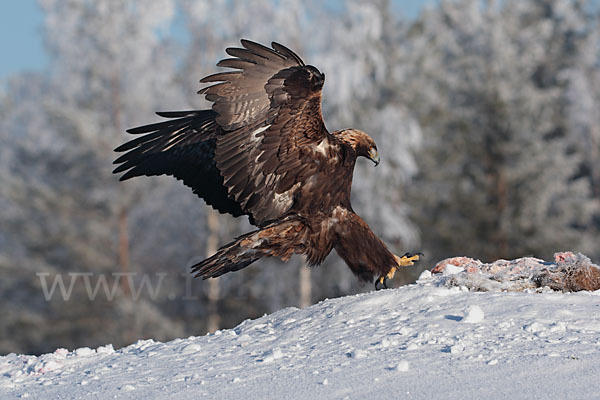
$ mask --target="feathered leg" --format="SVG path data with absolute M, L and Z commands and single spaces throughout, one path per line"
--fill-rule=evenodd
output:
M 228 272 L 240 270 L 262 257 L 269 257 L 274 256 L 286 261 L 294 254 L 303 254 L 306 249 L 306 238 L 305 225 L 300 219 L 289 219 L 279 222 L 273 223 L 262 228 L 239 237 L 232 242 L 220 248 L 216 254 L 192 267 L 192 272 L 196 278 L 200 276 L 204 279 L 220 276 Z

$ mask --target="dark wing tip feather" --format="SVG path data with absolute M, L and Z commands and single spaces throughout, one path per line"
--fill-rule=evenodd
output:
M 237 58 L 229 58 L 221 60 L 217 63 L 217 67 L 222 67 L 238 69 L 244 69 L 257 64 L 257 62 L 253 60 L 248 60 Z
M 123 144 L 114 149 L 115 152 L 122 152 L 128 150 L 129 144 L 129 142 L 127 142 Z M 121 162 L 120 159 L 122 157 L 120 157 L 113 161 L 113 164 L 118 164 Z
M 227 71 L 225 72 L 220 72 L 216 73 L 203 77 L 200 81 L 200 83 L 205 83 L 216 82 L 227 81 L 232 78 L 236 78 L 240 76 L 241 71 Z
M 284 58 L 283 55 L 272 49 L 256 42 L 251 41 L 246 39 L 241 39 L 241 43 L 243 47 L 258 55 L 262 57 L 269 58 L 265 56 L 272 55 L 280 58 Z
M 299 65 L 304 66 L 305 64 L 301 58 L 294 52 L 285 46 L 282 45 L 276 42 L 272 42 L 271 45 L 276 51 L 286 56 L 295 60 Z
M 129 157 L 128 158 L 128 154 L 123 154 L 125 155 L 122 155 L 115 160 L 114 159 L 113 164 L 121 164 L 127 161 Z M 121 167 L 123 167 L 123 165 L 118 166 L 120 167 L 116 167 L 113 173 L 118 173 L 122 171 Z M 114 150 L 116 151 L 118 148 Z
M 131 170 L 119 177 L 119 181 L 124 181 L 139 175 L 135 175 L 131 174 Z M 123 171 L 124 170 L 119 170 L 118 172 L 116 168 L 113 172 L 114 173 L 119 173 Z
M 138 168 L 134 167 L 130 169 L 118 179 L 121 181 L 124 181 L 134 177 L 145 175 L 148 176 L 145 171 L 138 171 Z
M 193 116 L 198 112 L 196 111 L 157 111 L 156 114 L 161 117 L 168 118 L 179 118 Z
M 143 125 L 145 126 L 141 126 L 127 129 L 126 132 L 132 134 L 138 134 L 151 132 L 153 130 L 147 130 L 147 125 Z

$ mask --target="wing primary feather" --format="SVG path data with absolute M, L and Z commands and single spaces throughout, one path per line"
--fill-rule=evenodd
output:
M 280 53 L 285 55 L 295 60 L 299 65 L 304 66 L 306 66 L 305 65 L 302 59 L 294 52 L 288 48 L 276 42 L 272 42 L 271 44 L 274 49 Z
M 225 67 L 239 69 L 245 69 L 251 66 L 258 64 L 254 61 L 250 60 L 246 60 L 238 58 L 230 58 L 228 59 L 224 59 L 219 61 L 217 64 L 218 67 Z
M 156 131 L 158 132 L 148 133 L 148 134 L 129 141 L 120 146 L 115 149 L 115 152 L 121 152 L 129 150 L 143 143 L 151 142 L 156 140 L 161 137 L 160 131 Z M 118 163 L 116 160 L 114 163 Z
M 207 111 L 209 110 L 202 110 L 200 111 L 160 111 L 156 112 L 157 115 L 166 118 L 178 118 L 196 116 L 196 115 L 200 116 L 204 114 L 208 114 Z
M 273 55 L 283 60 L 284 56 L 278 53 L 272 49 L 255 42 L 246 39 L 242 39 L 241 44 L 247 49 L 251 51 L 255 54 L 260 55 L 265 58 L 270 58 L 266 56 L 262 54 Z
M 247 49 L 237 48 L 227 48 L 226 51 L 227 54 L 238 58 L 243 60 L 255 62 L 257 64 L 263 64 L 268 58 L 262 55 L 253 52 Z
M 199 83 L 207 83 L 212 82 L 229 81 L 239 77 L 241 73 L 240 71 L 229 71 L 227 72 L 221 72 L 213 74 L 207 76 L 202 78 Z
M 167 128 L 172 128 L 178 125 L 172 121 L 163 121 L 165 122 L 160 122 L 136 128 L 132 128 L 127 130 L 128 133 L 138 135 L 140 134 L 151 133 Z

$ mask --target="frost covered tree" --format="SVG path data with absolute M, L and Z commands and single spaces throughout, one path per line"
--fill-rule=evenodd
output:
M 26 281 L 22 287 L 27 296 L 12 296 L 6 308 L 22 307 L 26 298 L 38 298 L 34 323 L 39 325 L 23 331 L 36 337 L 45 332 L 44 340 L 32 339 L 28 351 L 41 351 L 67 345 L 100 344 L 108 341 L 125 344 L 149 333 L 166 338 L 182 333 L 178 324 L 167 323 L 156 306 L 143 300 L 134 305 L 127 295 L 131 288 L 125 278 L 114 302 L 97 300 L 88 302 L 83 282 L 76 283 L 70 302 L 56 297 L 45 303 L 36 272 L 51 273 L 50 280 L 59 275 L 68 280 L 68 273 L 105 273 L 137 271 L 130 268 L 128 234 L 140 237 L 127 221 L 128 203 L 145 192 L 127 193 L 111 174 L 112 150 L 123 136 L 122 129 L 140 121 L 134 119 L 161 106 L 161 101 L 176 102 L 176 93 L 169 89 L 173 76 L 172 67 L 164 54 L 167 50 L 155 32 L 170 21 L 174 3 L 168 0 L 149 4 L 128 1 L 90 2 L 45 0 L 40 3 L 46 14 L 46 43 L 52 56 L 51 71 L 48 77 L 24 76 L 15 78 L 8 89 L 7 100 L 9 108 L 2 122 L 4 152 L 2 182 L 2 202 L 6 205 L 0 213 L 3 227 L 8 227 L 3 250 L 8 260 L 2 266 L 12 273 L 9 278 Z M 11 313 L 15 318 L 7 326 L 24 324 L 19 314 Z M 41 329 L 41 324 L 52 328 Z M 20 337 L 25 344 L 29 339 Z
M 474 0 L 442 1 L 439 8 L 425 12 L 410 30 L 405 61 L 413 67 L 407 76 L 406 102 L 414 110 L 426 134 L 421 161 L 422 172 L 417 182 L 414 199 L 421 205 L 419 218 L 427 248 L 432 248 L 438 258 L 457 252 L 492 260 L 532 254 L 542 257 L 551 257 L 553 252 L 565 248 L 578 249 L 594 208 L 588 182 L 576 176 L 582 155 L 572 150 L 563 102 L 564 84 L 558 77 L 573 56 L 569 41 L 581 18 L 575 2 L 557 0 L 488 2 Z
M 561 77 L 566 81 L 566 88 L 563 102 L 566 106 L 567 114 L 567 124 L 573 151 L 580 155 L 581 163 L 578 176 L 589 181 L 591 198 L 595 200 L 594 217 L 592 224 L 588 228 L 590 232 L 581 239 L 586 253 L 598 258 L 600 254 L 597 243 L 597 239 L 600 232 L 600 170 L 600 117 L 599 111 L 600 107 L 600 23 L 598 10 L 594 12 L 586 12 L 586 18 L 577 18 L 577 24 L 571 32 L 571 45 L 574 49 L 574 58 L 561 73 Z M 583 12 L 588 8 L 583 7 Z
M 597 258 L 600 137 L 598 131 L 599 56 L 597 7 L 591 2 L 560 0 L 508 1 L 444 0 L 411 23 L 401 20 L 391 2 L 346 0 L 327 5 L 320 1 L 266 0 L 211 0 L 109 1 L 41 0 L 46 17 L 46 43 L 53 57 L 48 75 L 27 74 L 12 78 L 0 100 L 0 224 L 0 269 L 6 278 L 0 284 L 0 311 L 8 323 L 0 326 L 0 351 L 45 351 L 54 347 L 113 343 L 118 346 L 144 336 L 162 338 L 206 332 L 209 313 L 218 309 L 222 327 L 231 327 L 242 320 L 308 301 L 373 289 L 359 284 L 335 254 L 322 265 L 306 274 L 299 257 L 286 264 L 271 259 L 221 278 L 216 292 L 199 280 L 191 280 L 186 267 L 202 258 L 214 242 L 251 229 L 246 219 L 220 216 L 216 225 L 204 205 L 190 190 L 171 178 L 155 177 L 119 183 L 111 173 L 114 147 L 131 138 L 123 132 L 130 127 L 161 120 L 153 111 L 210 107 L 197 93 L 199 78 L 216 71 L 215 63 L 226 56 L 224 49 L 246 38 L 265 43 L 277 41 L 290 47 L 326 74 L 323 98 L 323 113 L 329 130 L 353 126 L 368 132 L 378 144 L 382 161 L 377 168 L 359 161 L 354 175 L 353 205 L 394 252 L 424 250 L 429 260 L 460 254 L 489 259 L 533 254 L 544 258 L 561 249 L 581 250 Z M 112 302 L 44 302 L 36 272 L 63 274 L 70 271 L 105 272 L 167 273 L 157 299 L 128 300 L 126 282 Z M 189 41 L 177 42 L 168 29 L 179 6 Z M 83 297 L 85 288 L 79 283 L 73 292 Z

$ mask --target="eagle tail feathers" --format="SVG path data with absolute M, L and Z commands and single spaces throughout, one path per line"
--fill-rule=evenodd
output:
M 234 241 L 222 247 L 212 256 L 193 266 L 191 270 L 195 277 L 201 277 L 205 279 L 218 277 L 226 273 L 243 269 L 263 256 L 251 250 L 240 245 L 240 237 Z
M 258 230 L 243 235 L 222 247 L 212 256 L 193 266 L 191 270 L 195 277 L 200 277 L 204 279 L 217 277 L 229 272 L 241 270 L 262 257 L 277 257 L 286 262 L 294 254 L 303 253 L 306 247 L 303 243 L 304 235 L 304 223 L 299 219 L 293 218 L 272 223 Z

